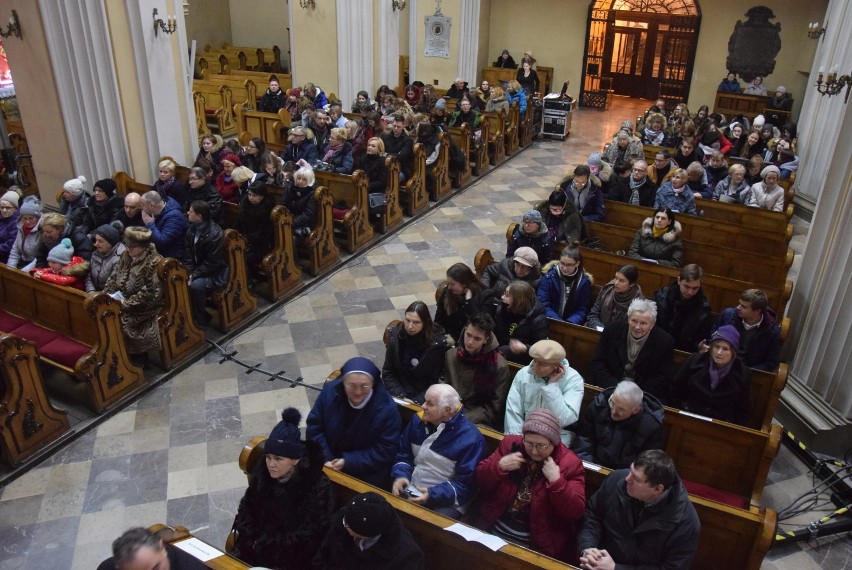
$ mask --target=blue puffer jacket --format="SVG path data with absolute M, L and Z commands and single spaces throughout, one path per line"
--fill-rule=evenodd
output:
M 473 498 L 476 487 L 475 482 L 475 469 L 480 460 L 484 459 L 487 453 L 484 438 L 475 425 L 465 418 L 463 413 L 459 412 L 444 424 L 442 431 L 432 445 L 430 451 L 432 456 L 438 455 L 453 462 L 455 474 L 453 478 L 445 482 L 428 488 L 429 496 L 427 504 L 430 508 L 440 507 L 463 506 Z M 422 421 L 422 411 L 412 418 L 400 437 L 400 443 L 392 473 L 392 479 L 404 478 L 411 481 L 416 467 L 414 445 L 419 450 L 424 441 L 435 431 L 435 427 Z M 425 454 L 427 462 L 431 454 Z M 417 459 L 423 461 L 423 456 Z
M 147 227 L 152 232 L 151 241 L 155 246 L 159 254 L 163 257 L 170 257 L 179 260 L 184 259 L 184 240 L 189 226 L 187 218 L 179 204 L 173 198 L 169 197 L 163 210 Z
M 575 291 L 571 296 L 567 319 L 561 318 L 565 311 L 565 285 L 560 275 L 559 266 L 556 262 L 540 281 L 537 292 L 537 297 L 546 308 L 546 317 L 582 325 L 585 321 L 589 310 L 591 295 L 591 282 L 588 276 L 583 273 L 580 278 Z
M 671 211 L 692 215 L 697 215 L 695 201 L 693 193 L 687 185 L 684 185 L 683 190 L 679 194 L 674 191 L 671 181 L 667 181 L 661 186 L 657 192 L 653 207 L 656 209 L 660 207 L 668 207 Z
M 355 409 L 348 403 L 341 377 L 324 386 L 307 419 L 306 437 L 316 442 L 322 447 L 326 461 L 338 458 L 344 458 L 344 472 L 376 486 L 385 487 L 397 449 L 401 430 L 401 419 L 396 405 L 380 377 L 375 381 L 370 401 L 360 410 Z
M 527 108 L 527 101 L 526 92 L 522 90 L 517 93 L 512 93 L 506 89 L 505 94 L 506 92 L 507 101 L 510 106 L 517 101 L 519 104 L 520 117 L 522 118 L 525 116 L 525 112 Z

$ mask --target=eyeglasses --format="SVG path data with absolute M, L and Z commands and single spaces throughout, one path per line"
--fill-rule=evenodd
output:
M 559 264 L 560 268 L 571 269 L 578 266 L 578 263 L 565 263 L 560 261 Z
M 640 173 L 644 173 L 648 171 L 645 169 L 633 168 L 632 171 L 635 172 Z
M 341 518 L 343 527 L 347 529 L 348 530 L 350 528 L 347 523 L 346 524 L 345 518 Z
M 528 448 L 534 449 L 538 451 L 544 451 L 551 447 L 552 443 L 548 442 L 544 443 L 536 443 L 530 442 L 524 439 L 523 444 Z

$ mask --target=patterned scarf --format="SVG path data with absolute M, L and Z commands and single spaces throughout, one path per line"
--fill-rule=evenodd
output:
M 474 389 L 477 399 L 485 397 L 490 397 L 493 393 L 496 385 L 497 375 L 497 368 L 499 353 L 497 349 L 487 352 L 483 351 L 477 354 L 472 355 L 467 352 L 463 345 L 457 348 L 457 355 L 460 365 L 467 367 L 474 368 Z
M 662 146 L 665 136 L 664 131 L 660 130 L 654 130 L 647 126 L 644 131 L 647 140 L 649 144 L 657 146 Z

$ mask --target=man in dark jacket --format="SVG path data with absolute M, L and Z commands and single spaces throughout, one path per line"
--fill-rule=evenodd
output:
M 123 208 L 117 212 L 113 219 L 120 221 L 125 228 L 136 226 L 143 227 L 142 215 L 141 196 L 135 192 L 129 192 L 124 197 Z
M 216 189 L 206 178 L 204 170 L 199 167 L 193 167 L 190 171 L 188 178 L 188 185 L 187 202 L 182 205 L 186 211 L 194 200 L 201 200 L 207 202 L 210 208 L 210 218 L 218 224 L 222 223 L 223 215 L 222 196 Z
M 299 126 L 295 126 L 290 129 L 288 133 L 288 144 L 280 156 L 283 161 L 296 163 L 301 159 L 303 159 L 312 166 L 318 162 L 319 158 L 319 151 L 317 146 L 311 141 L 307 139 L 305 127 Z
M 452 86 L 447 90 L 446 97 L 452 99 L 461 99 L 462 96 L 469 91 L 468 83 L 461 78 L 457 77 L 454 82 Z
M 151 231 L 151 243 L 154 243 L 158 253 L 163 257 L 170 257 L 180 260 L 184 258 L 184 240 L 188 226 L 187 218 L 181 207 L 173 198 L 169 197 L 164 200 L 155 189 L 144 194 L 141 199 L 143 224 Z
M 139 568 L 167 568 L 171 570 L 203 570 L 208 567 L 200 560 L 188 553 L 170 544 L 166 544 L 157 536 L 144 528 L 139 527 L 129 529 L 112 543 L 113 556 L 102 562 L 96 569 L 101 570 L 121 570 Z
M 625 377 L 631 379 L 645 391 L 659 398 L 664 398 L 667 392 L 667 384 L 671 377 L 671 370 L 674 346 L 674 339 L 664 330 L 655 326 L 657 314 L 655 302 L 645 299 L 634 299 L 629 307 L 627 320 L 612 321 L 605 326 L 592 361 L 592 383 L 605 388 L 614 386 Z
M 395 114 L 393 120 L 390 131 L 381 136 L 385 146 L 385 153 L 396 156 L 400 163 L 400 181 L 403 182 L 409 179 L 413 173 L 414 163 L 413 147 L 414 143 L 412 138 L 405 133 L 405 120 L 403 114 Z
M 613 471 L 590 499 L 578 535 L 581 568 L 647 567 L 664 568 L 668 570 L 689 569 L 698 546 L 701 528 L 699 518 L 678 476 L 673 461 L 661 450 L 643 451 L 628 469 Z
M 345 506 L 333 516 L 329 530 L 312 562 L 315 569 L 350 569 L 395 570 L 402 568 L 417 570 L 424 568 L 424 555 L 393 509 L 380 494 L 368 492 L 356 496 Z
M 747 289 L 741 296 L 738 306 L 725 309 L 718 317 L 712 332 L 715 333 L 718 328 L 725 325 L 733 325 L 739 333 L 740 337 L 738 356 L 749 367 L 761 370 L 776 371 L 780 361 L 781 332 L 775 312 L 768 307 L 768 300 L 764 292 L 758 289 Z M 699 348 L 703 353 L 708 350 L 708 346 L 702 342 Z
M 648 176 L 648 163 L 644 160 L 637 160 L 633 165 L 629 179 L 627 183 L 629 190 L 627 194 L 627 200 L 621 200 L 633 204 L 635 204 L 652 207 L 656 194 L 657 187 L 654 183 Z
M 671 335 L 675 341 L 675 348 L 687 352 L 694 352 L 698 350 L 699 344 L 709 337 L 712 323 L 710 305 L 701 288 L 703 271 L 697 264 L 688 264 L 682 268 L 677 281 L 656 291 L 653 298 L 657 305 L 657 325 Z
M 614 469 L 627 468 L 636 458 L 640 452 L 650 449 L 663 449 L 665 436 L 663 428 L 664 414 L 663 407 L 659 400 L 650 394 L 646 394 L 631 380 L 623 380 L 615 387 L 606 389 L 589 404 L 581 417 L 576 439 L 572 448 L 581 459 Z
M 285 105 L 286 101 L 286 97 L 284 93 L 280 88 L 280 84 L 276 76 L 271 76 L 268 89 L 262 97 L 258 107 L 258 111 L 269 113 L 277 113 L 279 109 Z
M 206 326 L 210 320 L 210 316 L 204 308 L 208 292 L 226 285 L 228 277 L 228 266 L 225 259 L 224 242 L 224 235 L 221 227 L 210 219 L 210 205 L 202 200 L 196 200 L 190 204 L 188 213 L 189 225 L 185 238 L 185 249 L 186 253 L 185 264 L 189 273 L 189 293 L 193 319 L 198 326 Z

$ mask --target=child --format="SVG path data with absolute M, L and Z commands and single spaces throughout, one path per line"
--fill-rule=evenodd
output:
M 59 285 L 73 287 L 82 291 L 85 291 L 85 276 L 89 267 L 89 263 L 79 256 L 74 256 L 74 251 L 71 240 L 64 237 L 59 243 L 51 249 L 47 257 L 48 267 L 31 270 L 33 277 Z
M 522 222 L 514 232 L 510 240 L 507 252 L 507 257 L 512 257 L 516 249 L 524 246 L 532 248 L 538 256 L 539 260 L 548 260 L 552 259 L 552 245 L 553 241 L 539 211 L 535 210 L 526 211 L 523 217 Z

